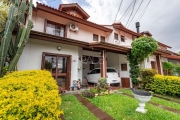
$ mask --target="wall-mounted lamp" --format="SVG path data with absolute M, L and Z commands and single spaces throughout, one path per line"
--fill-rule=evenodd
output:
M 60 51 L 62 48 L 59 46 L 56 48 Z

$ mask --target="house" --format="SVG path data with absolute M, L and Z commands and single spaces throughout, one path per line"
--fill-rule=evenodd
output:
M 172 55 L 162 56 L 163 61 L 161 62 L 171 62 L 175 64 L 180 64 L 180 55 L 176 53 L 174 53 L 170 54 Z
M 106 77 L 106 67 L 115 67 L 120 76 L 121 80 L 121 86 L 126 87 L 132 86 L 131 81 L 129 75 L 129 64 L 126 57 L 127 53 L 131 50 L 131 42 L 136 38 L 142 36 L 142 34 L 132 31 L 126 28 L 120 23 L 114 23 L 111 25 L 101 25 L 88 21 L 89 16 L 77 3 L 67 4 L 61 4 L 57 10 L 49 6 L 37 2 L 37 7 L 33 9 L 33 15 L 32 19 L 34 24 L 34 27 L 31 32 L 29 40 L 22 54 L 18 63 L 18 70 L 37 69 L 48 69 L 49 63 L 51 68 L 52 75 L 56 80 L 59 86 L 63 87 L 69 91 L 73 84 L 73 80 L 83 79 L 88 72 L 94 68 L 101 68 L 101 77 Z M 160 74 L 163 74 L 162 70 L 161 57 L 163 55 L 170 55 L 170 52 L 166 49 L 170 47 L 159 42 L 159 49 L 142 64 L 142 67 L 147 68 L 153 68 L 157 69 Z

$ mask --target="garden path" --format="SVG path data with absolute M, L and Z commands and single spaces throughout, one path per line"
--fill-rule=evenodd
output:
M 87 107 L 89 111 L 93 113 L 99 120 L 114 120 L 112 117 L 105 112 L 103 111 L 99 108 L 93 104 L 89 101 L 84 98 L 79 94 L 74 94 L 74 95 L 77 99 L 78 100 L 86 107 Z

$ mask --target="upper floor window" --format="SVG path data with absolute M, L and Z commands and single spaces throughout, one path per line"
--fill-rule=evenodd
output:
M 101 36 L 101 42 L 105 42 L 105 37 L 103 36 Z
M 125 37 L 121 35 L 121 41 L 124 42 L 125 42 Z
M 116 33 L 114 33 L 114 39 L 117 40 L 118 40 L 118 34 Z
M 93 41 L 98 41 L 98 35 L 94 34 L 93 35 Z
M 47 21 L 47 23 L 45 25 L 45 31 L 46 33 L 58 36 L 65 37 L 65 25 L 60 24 L 49 21 Z

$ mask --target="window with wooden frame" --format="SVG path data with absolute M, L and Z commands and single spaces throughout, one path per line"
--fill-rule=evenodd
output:
M 98 35 L 94 34 L 93 35 L 93 41 L 98 41 Z
M 127 63 L 122 63 L 121 66 L 121 71 L 127 71 Z
M 116 33 L 114 33 L 114 39 L 117 40 L 118 40 L 118 34 Z
M 65 37 L 65 25 L 57 23 L 47 20 L 45 20 L 45 25 L 44 26 L 45 30 L 44 28 L 45 33 L 46 33 L 58 36 L 63 37 Z
M 125 42 L 125 37 L 121 35 L 121 42 Z
M 101 42 L 105 42 L 105 37 L 103 36 L 101 36 Z

